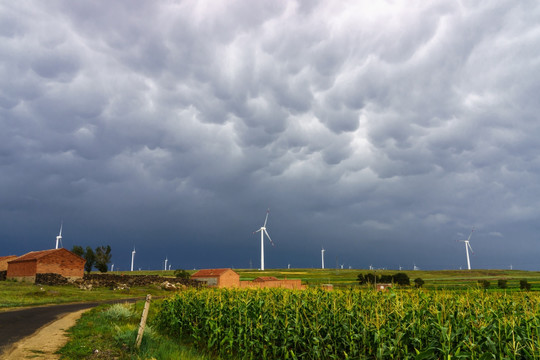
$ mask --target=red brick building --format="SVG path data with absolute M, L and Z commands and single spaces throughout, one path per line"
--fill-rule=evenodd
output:
M 240 281 L 240 275 L 231 269 L 206 269 L 204 270 L 200 270 L 192 275 L 191 278 L 192 279 L 204 282 L 209 286 L 217 287 L 221 288 L 226 287 L 255 288 L 272 288 L 305 289 L 305 285 L 302 285 L 300 279 L 294 280 L 281 280 L 274 277 L 267 276 L 265 277 L 259 277 L 251 281 Z
M 36 274 L 45 273 L 55 273 L 71 279 L 82 278 L 84 274 L 84 269 L 85 259 L 64 248 L 55 249 L 31 252 L 16 258 L 8 261 L 7 274 L 7 279 L 12 279 L 35 282 Z
M 0 271 L 7 271 L 8 264 L 8 260 L 9 261 L 14 259 L 18 257 L 15 255 L 12 255 L 8 256 L 4 256 L 0 257 Z
M 229 268 L 223 269 L 208 269 L 200 270 L 195 273 L 191 276 L 191 279 L 204 282 L 209 286 L 220 287 L 218 288 L 227 287 L 238 287 L 240 283 L 240 277 L 236 272 Z

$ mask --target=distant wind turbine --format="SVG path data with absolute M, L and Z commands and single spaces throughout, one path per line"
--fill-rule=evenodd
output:
M 164 270 L 167 270 L 167 265 L 168 259 L 166 256 L 165 263 Z
M 325 250 L 323 247 L 321 250 L 321 268 L 324 269 L 325 267 L 324 260 L 324 256 Z
M 467 260 L 468 270 L 471 270 L 470 260 L 469 253 L 469 248 L 471 252 L 474 253 L 471 246 L 470 245 L 470 239 L 474 231 L 474 228 L 473 228 L 467 240 L 458 240 L 465 243 L 466 253 Z
M 131 267 L 131 271 L 133 271 L 134 265 L 134 258 L 136 253 L 135 248 L 135 246 L 132 252 Z
M 268 233 L 266 229 L 266 226 L 268 218 L 269 213 L 269 209 L 267 209 L 266 217 L 264 223 L 262 227 L 253 233 L 261 232 L 261 265 L 260 270 L 264 272 L 264 234 L 265 236 L 265 233 L 273 247 L 275 245 L 274 244 Z
M 59 243 L 61 247 L 63 246 L 62 243 L 62 236 L 63 220 L 61 223 L 60 231 L 59 229 L 59 234 L 60 235 L 56 236 L 56 249 L 59 249 Z

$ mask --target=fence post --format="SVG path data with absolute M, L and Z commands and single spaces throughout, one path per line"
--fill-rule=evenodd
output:
M 136 348 L 139 348 L 141 343 L 146 323 L 149 308 L 150 304 L 151 296 L 149 293 L 146 297 L 146 299 L 142 315 L 140 324 L 136 341 Z

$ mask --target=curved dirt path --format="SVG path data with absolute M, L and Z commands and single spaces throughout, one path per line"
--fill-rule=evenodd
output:
M 66 341 L 56 339 L 68 339 L 65 335 L 65 331 L 74 325 L 76 321 L 84 312 L 100 304 L 110 303 L 134 302 L 145 298 L 129 298 L 127 299 L 120 299 L 97 302 L 68 304 L 36 307 L 5 311 L 0 312 L 0 359 L 23 359 L 27 358 L 40 359 L 56 359 L 59 357 L 40 357 L 51 346 L 57 346 L 52 350 L 51 354 L 60 348 Z M 25 357 L 13 355 L 13 352 L 18 348 L 25 350 L 32 354 Z
M 25 338 L 12 345 L 9 349 L 0 356 L 2 359 L 9 360 L 33 359 L 50 360 L 56 360 L 60 359 L 60 355 L 54 353 L 67 343 L 68 339 L 66 331 L 73 326 L 83 313 L 91 309 L 84 309 L 67 314 L 57 320 L 42 327 L 32 335 Z

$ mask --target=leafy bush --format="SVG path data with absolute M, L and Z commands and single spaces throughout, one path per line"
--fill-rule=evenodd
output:
M 415 278 L 417 279 L 414 279 L 415 287 L 417 288 L 421 288 L 424 284 L 425 283 L 423 279 L 419 278 Z
M 520 280 L 520 289 L 524 290 L 528 290 L 527 291 L 531 289 L 531 285 L 527 280 L 523 279 L 524 280 Z
M 131 306 L 127 304 L 114 304 L 106 310 L 104 312 L 104 316 L 111 320 L 115 321 L 128 319 L 133 316 L 133 314 L 131 310 Z
M 190 275 L 186 270 L 180 269 L 178 269 L 174 271 L 175 278 L 176 277 L 182 279 L 190 279 Z
M 507 287 L 507 280 L 501 279 L 499 279 L 497 284 L 500 289 L 506 289 Z
M 490 282 L 487 280 L 478 280 L 478 284 L 484 289 L 488 289 L 490 286 Z

